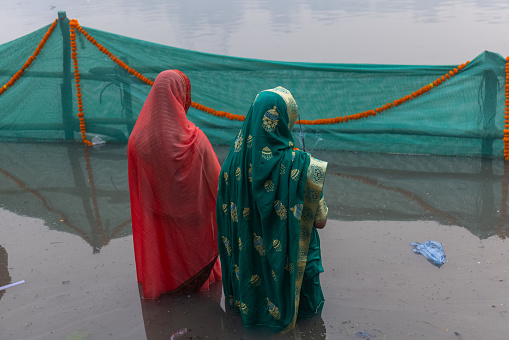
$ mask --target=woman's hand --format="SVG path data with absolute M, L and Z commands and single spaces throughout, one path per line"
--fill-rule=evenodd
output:
M 323 229 L 325 227 L 327 220 L 326 218 L 325 220 L 319 223 L 314 222 L 316 223 L 314 223 L 314 227 L 318 229 Z

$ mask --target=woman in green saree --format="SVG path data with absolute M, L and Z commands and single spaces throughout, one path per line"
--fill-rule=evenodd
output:
M 298 115 L 297 105 L 289 91 L 281 87 L 259 92 L 255 99 L 221 169 L 216 207 L 219 251 L 223 276 L 223 286 L 226 299 L 240 313 L 245 326 L 266 326 L 279 330 L 293 330 L 298 314 L 313 314 L 321 312 L 324 300 L 319 280 L 319 273 L 323 271 L 320 252 L 320 242 L 316 228 L 324 228 L 327 217 L 327 207 L 323 198 L 323 188 L 327 163 L 314 158 L 307 153 L 294 148 L 294 142 L 291 132 Z

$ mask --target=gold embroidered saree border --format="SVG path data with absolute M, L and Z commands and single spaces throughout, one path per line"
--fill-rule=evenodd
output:
M 324 184 L 327 162 L 310 157 L 310 163 L 307 170 L 307 178 L 305 187 L 305 191 L 303 209 L 300 226 L 301 230 L 299 244 L 299 252 L 297 264 L 297 269 L 295 287 L 295 313 L 292 321 L 283 332 L 287 332 L 294 329 L 298 313 L 300 298 L 300 293 L 305 269 L 307 261 L 307 257 L 311 233 Z

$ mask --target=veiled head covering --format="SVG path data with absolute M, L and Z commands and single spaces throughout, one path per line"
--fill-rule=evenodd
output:
M 184 74 L 176 70 L 167 70 L 158 75 L 140 113 L 128 143 L 129 181 L 134 240 L 138 279 L 143 285 L 143 296 L 153 298 L 164 292 L 173 290 L 192 278 L 216 260 L 218 252 L 217 248 L 215 218 L 215 200 L 217 192 L 217 184 L 220 167 L 215 153 L 210 143 L 202 131 L 185 117 L 191 101 L 190 92 L 190 82 Z
M 253 103 L 221 169 L 216 209 L 219 249 L 223 272 L 223 285 L 227 301 L 240 310 L 243 323 L 248 326 L 263 325 L 280 329 L 293 329 L 299 306 L 300 293 L 306 265 L 308 249 L 314 221 L 325 175 L 326 163 L 314 159 L 307 153 L 295 149 L 291 129 L 296 120 L 298 111 L 296 103 L 289 91 L 280 87 L 259 92 Z M 315 180 L 311 185 L 310 177 Z

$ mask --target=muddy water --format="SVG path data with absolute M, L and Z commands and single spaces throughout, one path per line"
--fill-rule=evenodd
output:
M 329 152 L 314 151 L 314 155 L 329 161 L 325 193 L 332 219 L 321 233 L 324 273 L 321 278 L 326 301 L 322 316 L 299 320 L 295 331 L 285 336 L 275 336 L 262 329 L 246 330 L 237 315 L 225 307 L 220 282 L 208 292 L 175 296 L 164 295 L 155 301 L 141 299 L 136 280 L 130 221 L 127 175 L 126 146 L 111 144 L 98 149 L 84 149 L 80 144 L 15 144 L 1 143 L 0 151 L 0 286 L 22 280 L 26 282 L 0 292 L 0 339 L 251 339 L 270 338 L 323 339 L 505 339 L 509 331 L 507 320 L 509 308 L 509 256 L 507 209 L 508 166 L 501 160 L 424 156 Z M 410 243 L 432 240 L 442 242 L 448 262 L 439 269 L 411 250 Z M 216 146 L 220 160 L 224 159 L 228 148 Z

